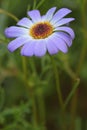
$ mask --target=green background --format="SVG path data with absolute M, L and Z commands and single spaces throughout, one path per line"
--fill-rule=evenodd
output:
M 47 130 L 61 130 L 61 126 L 64 125 L 61 120 L 60 107 L 56 90 L 55 83 L 56 85 L 55 81 L 52 65 L 50 58 L 48 54 L 41 58 L 33 57 L 29 57 L 23 58 L 20 54 L 20 49 L 19 49 L 13 53 L 11 53 L 7 50 L 7 46 L 10 40 L 5 37 L 4 32 L 5 28 L 11 26 L 16 25 L 16 21 L 2 12 L 0 12 L 0 130 L 43 130 L 39 117 L 39 113 L 41 112 L 43 118 L 44 114 L 39 108 L 41 101 L 37 100 L 37 95 L 39 94 L 39 98 L 41 98 L 40 96 L 43 95 L 45 110 L 45 117 Z M 69 49 L 68 53 L 64 54 L 60 52 L 53 56 L 56 62 L 57 70 L 58 68 L 63 99 L 65 100 L 71 91 L 73 86 L 73 75 L 78 75 L 76 76 L 80 79 L 80 83 L 75 93 L 70 100 L 66 108 L 66 112 L 67 130 L 87 130 L 87 53 L 86 55 L 87 49 L 87 8 L 86 10 L 87 4 L 86 0 L 45 0 L 39 8 L 42 15 L 46 13 L 48 9 L 55 6 L 59 9 L 65 7 L 71 9 L 73 12 L 66 17 L 74 17 L 76 20 L 70 23 L 70 27 L 72 27 L 75 32 L 75 38 L 72 45 Z M 33 0 L 0 0 L 0 8 L 14 15 L 19 19 L 23 18 L 23 17 L 27 16 L 27 10 L 32 10 L 34 2 Z M 33 88 L 36 95 L 36 103 L 37 109 L 38 125 L 34 128 L 32 125 L 32 104 L 33 100 L 30 96 L 30 94 L 32 98 L 32 94 Z M 24 74 L 25 72 L 30 88 L 28 91 L 27 85 L 24 78 Z M 26 59 L 27 71 L 24 67 L 24 63 Z M 37 4 L 41 1 L 37 0 Z M 73 119 L 74 121 L 74 129 L 73 126 Z

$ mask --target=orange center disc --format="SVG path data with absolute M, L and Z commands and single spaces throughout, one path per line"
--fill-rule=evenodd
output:
M 30 35 L 35 39 L 43 39 L 47 37 L 52 34 L 53 30 L 53 26 L 48 22 L 40 22 L 42 23 L 38 23 L 32 26 L 30 30 Z

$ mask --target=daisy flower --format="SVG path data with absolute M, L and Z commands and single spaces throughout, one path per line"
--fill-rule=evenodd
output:
M 13 40 L 8 44 L 8 50 L 11 52 L 15 51 L 17 48 L 21 47 L 21 55 L 26 56 L 32 56 L 34 55 L 38 57 L 41 57 L 45 55 L 47 51 L 51 55 L 58 53 L 59 51 L 63 51 L 61 52 L 66 53 L 68 50 L 68 46 L 69 48 L 72 44 L 72 40 L 73 40 L 75 36 L 74 32 L 71 28 L 67 26 L 68 24 L 69 23 L 75 19 L 73 18 L 64 18 L 67 14 L 71 13 L 71 10 L 67 9 L 68 8 L 63 8 L 57 11 L 56 12 L 56 7 L 52 7 L 54 8 L 49 9 L 45 15 L 41 16 L 39 10 L 36 10 L 28 11 L 28 13 L 27 13 L 29 17 L 28 18 L 26 17 L 22 18 L 17 24 L 16 26 L 13 26 L 6 28 L 5 33 L 6 37 L 11 38 L 17 38 Z

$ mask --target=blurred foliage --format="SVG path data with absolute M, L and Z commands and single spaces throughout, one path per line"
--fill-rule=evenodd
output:
M 26 63 L 28 70 L 23 70 L 23 57 L 19 55 L 19 50 L 15 51 L 13 54 L 7 51 L 7 45 L 9 41 L 4 35 L 4 29 L 9 26 L 17 24 L 16 23 L 16 21 L 10 17 L 2 13 L 0 13 L 0 130 L 44 130 L 43 125 L 40 125 L 35 128 L 33 127 L 32 123 L 31 123 L 33 119 L 32 118 L 33 113 L 32 110 L 33 98 L 29 98 L 33 94 L 32 90 L 34 89 L 34 94 L 36 101 L 36 105 L 38 109 L 37 112 L 38 122 L 40 122 L 39 112 L 40 112 L 38 107 L 40 107 L 39 101 L 37 101 L 37 96 L 39 92 L 39 99 L 41 99 L 41 95 L 43 95 L 45 105 L 46 115 L 46 124 L 47 130 L 54 130 L 52 129 L 58 130 L 60 125 L 61 125 L 61 118 L 59 105 L 57 97 L 57 94 L 55 86 L 55 80 L 52 65 L 50 58 L 48 54 L 41 58 L 32 57 L 32 58 L 27 57 L 26 59 Z M 72 0 L 74 1 L 68 0 L 45 0 L 43 4 L 39 8 L 41 12 L 41 14 L 43 14 L 50 8 L 54 6 L 56 6 L 58 9 L 62 7 L 66 7 L 71 8 L 72 12 L 73 13 L 68 16 L 75 17 L 75 21 L 69 25 L 74 29 L 76 37 L 71 48 L 69 48 L 69 50 L 68 54 L 63 54 L 60 52 L 56 55 L 53 56 L 56 62 L 56 66 L 59 71 L 60 80 L 63 97 L 65 100 L 72 87 L 73 77 L 77 71 L 80 59 L 81 59 L 81 51 L 85 43 L 85 52 L 87 49 L 87 44 L 86 46 L 87 38 L 87 18 L 85 14 L 83 16 L 82 11 L 82 3 L 86 0 Z M 81 67 L 80 71 L 78 75 L 80 77 L 81 81 L 81 82 L 78 89 L 78 98 L 76 115 L 75 120 L 75 130 L 86 130 L 87 128 L 87 72 L 87 55 L 85 55 L 84 61 Z M 15 15 L 19 19 L 23 17 L 27 16 L 27 10 L 33 8 L 33 0 L 0 0 L 0 8 Z M 71 116 L 70 113 L 71 105 L 70 102 L 67 107 L 67 125 L 69 129 L 70 125 Z M 25 80 L 27 76 L 28 82 L 26 85 Z M 26 71 L 26 76 L 25 78 L 24 76 L 24 72 Z M 84 17 L 85 19 L 85 23 L 86 25 L 84 27 Z M 37 0 L 38 4 L 41 0 Z M 25 86 L 30 86 L 30 91 L 28 87 Z M 85 12 L 87 12 L 87 8 L 86 7 Z M 87 1 L 86 4 L 87 6 Z

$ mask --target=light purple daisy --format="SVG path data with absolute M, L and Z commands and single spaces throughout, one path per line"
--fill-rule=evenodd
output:
M 13 26 L 9 27 L 5 30 L 5 35 L 9 38 L 16 38 L 16 39 L 11 41 L 8 45 L 8 50 L 12 52 L 16 50 L 17 48 L 22 47 L 21 50 L 21 55 L 26 56 L 32 56 L 34 55 L 40 57 L 44 56 L 46 53 L 47 50 L 50 55 L 52 55 L 58 53 L 59 51 L 63 51 L 61 52 L 66 53 L 68 50 L 68 46 L 69 48 L 72 44 L 72 40 L 73 40 L 75 36 L 74 32 L 71 28 L 66 25 L 75 19 L 73 18 L 63 18 L 72 11 L 66 8 L 62 8 L 56 12 L 55 13 L 56 7 L 52 7 L 54 8 L 49 9 L 45 15 L 41 16 L 39 10 L 36 10 L 28 11 L 28 14 L 29 18 L 25 17 L 20 20 L 17 24 L 17 26 Z

